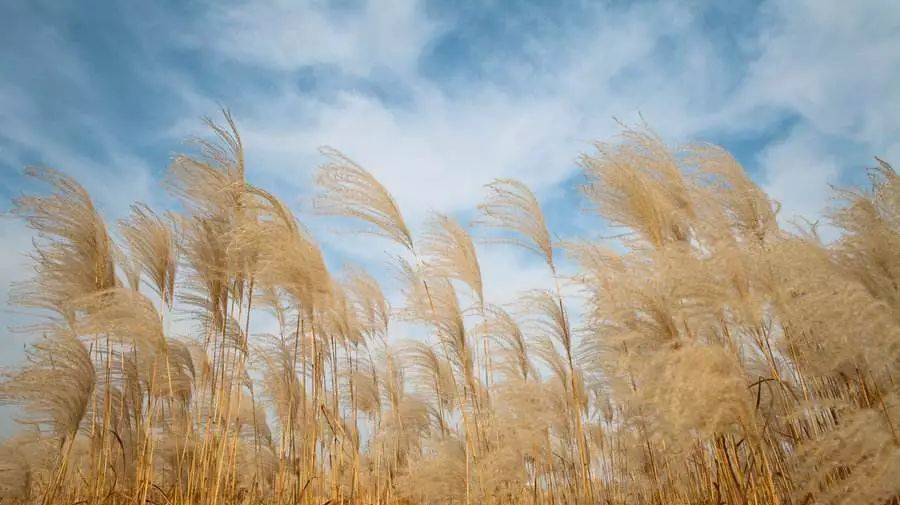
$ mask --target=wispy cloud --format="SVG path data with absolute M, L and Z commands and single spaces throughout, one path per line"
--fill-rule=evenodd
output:
M 360 6 L 330 6 L 325 3 L 270 2 L 263 4 L 248 2 L 209 3 L 207 12 L 197 23 L 198 33 L 186 40 L 220 57 L 258 67 L 290 72 L 311 65 L 333 65 L 349 73 L 364 76 L 373 72 L 389 70 L 398 73 L 412 72 L 424 45 L 433 35 L 435 26 L 426 16 L 422 5 L 414 0 L 395 0 L 387 3 L 365 2 Z

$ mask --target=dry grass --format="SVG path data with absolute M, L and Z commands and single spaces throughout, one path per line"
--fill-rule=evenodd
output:
M 332 149 L 318 176 L 320 211 L 361 220 L 370 232 L 401 244 L 407 256 L 397 259 L 407 303 L 392 309 L 376 279 L 358 267 L 333 275 L 314 239 L 277 197 L 246 182 L 242 142 L 228 114 L 222 127 L 209 121 L 216 141 L 199 140 L 200 156 L 177 156 L 166 181 L 184 211 L 159 215 L 141 203 L 120 223 L 118 244 L 80 185 L 57 171 L 29 169 L 28 174 L 50 183 L 53 193 L 19 198 L 13 211 L 34 229 L 33 278 L 14 288 L 14 302 L 41 312 L 25 364 L 2 372 L 0 402 L 20 405 L 22 432 L 0 445 L 0 503 L 157 504 L 481 504 L 900 504 L 900 454 L 897 367 L 900 356 L 900 178 L 880 159 L 868 189 L 841 190 L 830 220 L 844 233 L 832 245 L 819 242 L 814 230 L 793 234 L 777 224 L 778 206 L 748 178 L 737 162 L 722 149 L 701 145 L 672 149 L 646 130 L 625 130 L 621 139 L 581 158 L 589 182 L 584 189 L 603 221 L 623 229 L 620 244 L 553 243 L 537 198 L 517 180 L 492 181 L 476 224 L 502 229 L 491 236 L 535 251 L 546 263 L 554 285 L 523 295 L 513 311 L 485 299 L 481 267 L 469 231 L 450 217 L 436 215 L 420 238 L 413 234 L 388 190 L 363 168 Z M 576 282 L 587 295 L 586 313 L 574 319 L 562 284 Z M 393 328 L 397 317 L 428 328 L 427 341 L 405 341 Z M 563 251 L 582 266 L 572 278 L 563 278 L 557 265 Z M 262 335 L 253 323 L 266 313 L 278 329 Z M 175 320 L 194 323 L 185 337 L 172 332 Z

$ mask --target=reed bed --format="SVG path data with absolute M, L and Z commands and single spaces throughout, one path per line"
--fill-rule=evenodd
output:
M 580 159 L 586 180 L 582 191 L 603 224 L 621 230 L 613 240 L 555 242 L 535 194 L 515 179 L 490 181 L 472 227 L 501 247 L 524 247 L 545 263 L 552 283 L 505 307 L 486 297 L 471 229 L 449 216 L 435 215 L 422 233 L 413 233 L 392 196 L 369 172 L 336 150 L 324 150 L 314 207 L 321 213 L 350 218 L 376 243 L 394 242 L 402 252 L 395 265 L 406 302 L 392 308 L 375 277 L 356 266 L 332 273 L 315 240 L 279 198 L 247 182 L 243 143 L 228 112 L 193 154 L 175 156 L 164 185 L 179 201 L 178 210 L 160 212 L 136 203 L 130 216 L 109 228 L 80 184 L 55 169 L 27 169 L 52 191 L 15 200 L 13 212 L 34 230 L 33 277 L 13 288 L 12 301 L 38 317 L 22 330 L 32 336 L 25 363 L 3 371 L 0 401 L 19 406 L 22 430 L 0 445 L 0 503 L 85 504 L 711 504 L 900 504 L 900 453 L 897 367 L 900 356 L 900 180 L 889 164 L 879 160 L 865 189 L 837 190 L 829 219 L 840 238 L 824 244 L 813 225 L 786 231 L 777 220 L 778 207 L 726 151 L 710 145 L 669 146 L 647 129 L 629 129 Z M 398 321 L 421 326 L 428 338 L 406 340 L 394 330 Z M 260 332 L 258 320 L 276 321 L 269 334 Z M 560 268 L 561 258 L 579 268 Z

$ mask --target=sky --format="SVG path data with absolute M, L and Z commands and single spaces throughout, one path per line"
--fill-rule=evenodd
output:
M 497 177 L 515 177 L 529 184 L 540 198 L 555 236 L 597 238 L 609 232 L 580 197 L 578 155 L 591 152 L 594 141 L 614 141 L 620 125 L 645 121 L 669 143 L 711 141 L 731 151 L 760 185 L 782 205 L 780 220 L 821 218 L 833 185 L 860 184 L 875 155 L 900 164 L 900 5 L 892 0 L 767 0 L 760 2 L 637 2 L 347 0 L 334 2 L 136 1 L 81 2 L 8 0 L 0 3 L 0 210 L 8 211 L 16 195 L 47 190 L 22 177 L 25 165 L 53 166 L 79 179 L 112 225 L 136 200 L 164 209 L 173 205 L 160 183 L 173 154 L 187 149 L 185 138 L 205 134 L 200 117 L 215 116 L 222 105 L 232 110 L 244 141 L 249 179 L 285 200 L 322 243 L 333 267 L 352 260 L 374 268 L 386 261 L 388 246 L 372 246 L 372 238 L 333 232 L 334 225 L 309 211 L 313 176 L 322 159 L 319 146 L 336 147 L 371 171 L 393 194 L 416 230 L 432 212 L 449 213 L 466 222 L 485 193 L 482 186 Z M 479 245 L 488 300 L 507 301 L 513 292 L 547 280 L 539 259 L 508 248 Z M 0 322 L 13 326 L 23 316 L 7 303 L 9 284 L 27 276 L 31 234 L 20 222 L 0 216 Z M 23 337 L 0 328 L 0 366 L 22 359 Z M 0 410 L 0 431 L 9 423 Z

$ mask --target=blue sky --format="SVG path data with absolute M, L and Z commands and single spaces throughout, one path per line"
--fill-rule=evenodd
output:
M 320 145 L 335 146 L 371 170 L 394 193 L 408 219 L 417 225 L 431 211 L 450 212 L 465 220 L 483 195 L 481 186 L 496 177 L 516 177 L 532 185 L 544 203 L 552 226 L 559 236 L 600 236 L 605 230 L 577 198 L 578 154 L 589 151 L 594 140 L 613 140 L 618 129 L 614 118 L 633 124 L 642 117 L 669 142 L 712 141 L 730 149 L 766 190 L 783 204 L 782 218 L 820 216 L 832 184 L 857 183 L 875 155 L 900 161 L 900 6 L 892 0 L 719 2 L 362 1 L 332 2 L 127 2 L 5 1 L 0 7 L 0 208 L 7 210 L 12 196 L 37 189 L 20 175 L 24 165 L 49 165 L 75 175 L 91 192 L 111 223 L 124 216 L 133 200 L 164 208 L 171 203 L 159 184 L 172 153 L 185 149 L 184 138 L 203 133 L 199 118 L 225 105 L 233 111 L 244 137 L 251 181 L 269 188 L 294 207 L 334 257 L 372 264 L 385 259 L 382 249 L 362 246 L 364 238 L 327 232 L 327 223 L 305 212 Z M 527 287 L 542 278 L 540 263 L 518 252 L 487 247 L 483 252 L 489 297 L 506 298 L 499 286 Z M 23 278 L 23 255 L 30 247 L 30 235 L 20 223 L 0 218 L 0 296 L 6 297 L 8 283 Z M 2 364 L 19 360 L 22 342 L 4 332 Z M 7 306 L 0 316 L 6 323 L 19 319 Z

